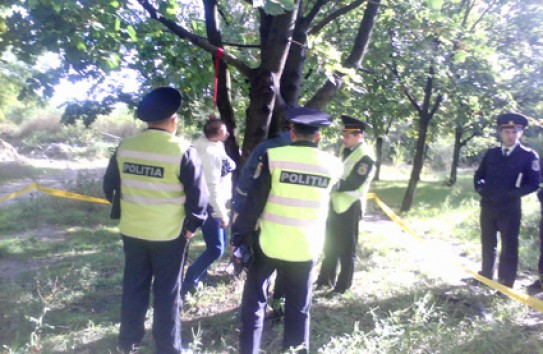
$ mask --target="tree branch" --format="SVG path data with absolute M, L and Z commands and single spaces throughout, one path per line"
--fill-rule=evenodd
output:
M 375 0 L 368 3 L 360 23 L 353 47 L 348 57 L 343 64 L 345 67 L 357 69 L 362 61 L 366 52 L 369 41 L 381 2 L 381 0 Z M 342 74 L 335 72 L 333 81 L 329 80 L 323 85 L 307 103 L 307 106 L 319 109 L 323 107 L 334 97 L 336 93 L 341 87 L 343 83 Z
M 350 4 L 343 7 L 333 12 L 327 16 L 321 21 L 314 26 L 312 28 L 309 32 L 309 34 L 316 34 L 332 21 L 349 12 L 355 9 L 365 2 L 367 0 L 355 0 Z M 380 4 L 380 2 L 377 2 L 377 8 Z M 317 4 L 321 2 L 320 0 Z
M 491 9 L 497 1 L 496 0 L 492 2 L 491 2 L 481 15 L 474 23 L 470 28 L 468 32 L 469 33 L 473 32 L 474 31 L 476 26 L 482 21 L 485 16 Z
M 439 94 L 436 99 L 430 113 L 430 116 L 432 116 L 436 113 L 439 108 L 440 105 L 443 100 L 443 94 Z
M 385 63 L 385 66 L 389 68 L 389 69 L 397 79 L 400 86 L 401 92 L 407 97 L 410 102 L 418 112 L 421 112 L 421 108 L 417 101 L 416 100 L 409 92 L 409 87 L 403 81 L 402 83 L 402 78 L 397 68 L 396 62 L 393 59 L 392 64 L 392 66 Z
M 187 40 L 202 49 L 214 55 L 217 51 L 218 47 L 213 45 L 205 38 L 194 34 L 158 13 L 156 9 L 150 4 L 148 0 L 137 0 L 140 5 L 149 13 L 149 17 L 160 22 L 174 34 L 183 39 Z M 252 69 L 243 62 L 227 52 L 224 52 L 222 60 L 236 68 L 244 75 L 249 78 L 252 74 Z
M 227 42 L 223 42 L 223 45 L 226 46 L 242 48 L 253 48 L 258 49 L 262 46 L 259 44 L 246 44 Z
M 318 0 L 313 7 L 309 12 L 307 16 L 303 17 L 303 22 L 307 24 L 311 23 L 315 18 L 321 9 L 327 2 L 327 0 Z

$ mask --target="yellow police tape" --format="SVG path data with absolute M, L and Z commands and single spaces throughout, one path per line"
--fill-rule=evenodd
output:
M 10 199 L 14 198 L 22 194 L 35 190 L 37 190 L 43 193 L 59 197 L 73 199 L 90 202 L 105 204 L 110 204 L 110 202 L 105 199 L 101 198 L 92 197 L 76 193 L 68 192 L 63 190 L 52 188 L 47 187 L 43 187 L 38 183 L 34 183 L 20 190 L 0 198 L 0 202 Z
M 472 276 L 479 281 L 505 294 L 511 298 L 521 302 L 533 308 L 543 312 L 543 301 L 522 293 L 516 291 L 510 288 L 496 282 L 488 278 L 482 276 L 468 268 L 456 262 L 452 262 L 456 266 Z M 39 183 L 34 183 L 29 186 L 0 198 L 0 202 L 13 198 L 33 190 L 37 190 L 43 193 L 59 197 L 104 204 L 111 204 L 106 199 L 98 198 L 70 192 L 53 188 L 39 186 Z M 407 226 L 408 225 L 385 204 L 379 199 L 375 193 L 368 193 L 366 199 L 373 199 L 387 216 L 407 233 L 421 242 L 426 241 Z
M 459 263 L 453 261 L 454 265 L 472 276 L 479 281 L 490 287 L 495 289 L 504 294 L 533 308 L 543 312 L 543 301 L 512 289 L 490 279 L 480 275 L 472 270 Z M 408 227 L 406 223 L 397 215 L 384 203 L 379 199 L 375 193 L 368 193 L 366 199 L 373 199 L 386 215 L 407 233 L 419 241 L 425 241 L 425 239 L 421 237 Z

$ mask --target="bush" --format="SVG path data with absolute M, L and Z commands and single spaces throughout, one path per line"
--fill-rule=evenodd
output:
M 146 124 L 136 119 L 135 119 L 133 115 L 126 107 L 122 106 L 115 109 L 112 114 L 105 116 L 106 115 L 99 116 L 91 126 L 91 129 L 98 138 L 100 140 L 104 139 L 109 141 L 118 142 L 107 134 L 123 138 L 137 134 Z

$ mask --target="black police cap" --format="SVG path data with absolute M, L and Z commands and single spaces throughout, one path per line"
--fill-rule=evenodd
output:
M 370 129 L 372 128 L 371 124 L 368 123 L 349 116 L 347 115 L 342 115 L 341 118 L 344 127 L 342 131 L 344 133 L 359 133 L 364 132 L 365 129 Z
M 287 118 L 291 123 L 316 128 L 315 131 L 321 127 L 328 126 L 332 123 L 332 119 L 330 115 L 317 109 L 306 107 L 297 106 L 288 108 L 285 114 Z
M 177 112 L 177 111 L 181 105 L 182 98 L 179 91 L 170 87 L 160 87 L 146 94 L 138 104 L 136 114 L 139 119 L 146 122 L 154 122 L 163 120 L 168 118 Z
M 498 116 L 497 119 L 497 124 L 500 129 L 505 128 L 511 128 L 524 129 L 528 124 L 528 119 L 524 115 L 516 113 L 506 113 Z

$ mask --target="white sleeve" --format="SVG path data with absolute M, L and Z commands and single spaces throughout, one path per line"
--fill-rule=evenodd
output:
M 215 212 L 213 216 L 220 218 L 227 215 L 227 211 L 224 202 L 221 197 L 221 172 L 222 160 L 221 156 L 214 147 L 208 145 L 206 157 L 202 159 L 203 161 L 204 172 L 210 196 L 209 199 L 209 203 Z

